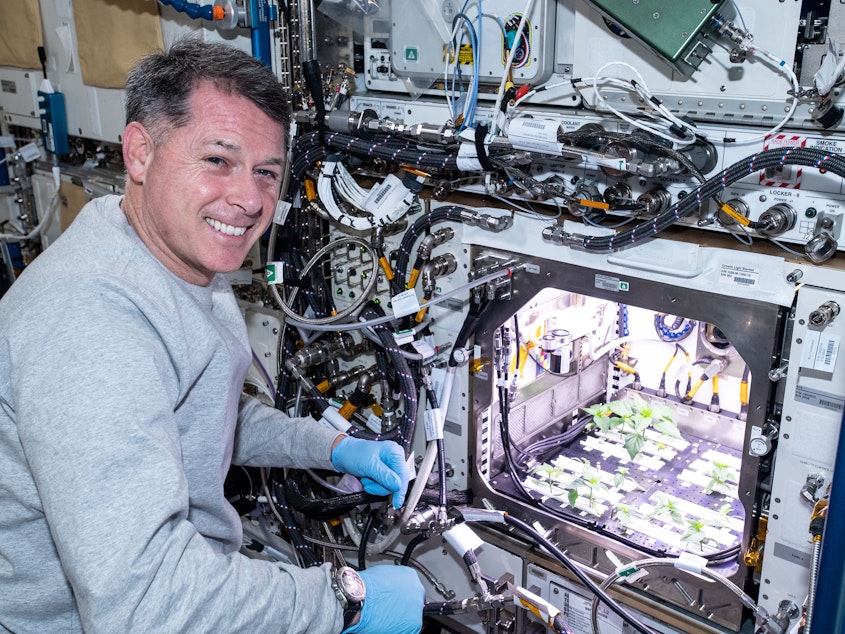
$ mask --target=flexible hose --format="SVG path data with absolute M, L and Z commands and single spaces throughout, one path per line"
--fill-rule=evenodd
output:
M 458 170 L 456 153 L 430 149 L 420 150 L 414 142 L 393 136 L 383 135 L 367 140 L 347 134 L 337 133 L 325 133 L 324 144 L 320 142 L 319 132 L 311 132 L 299 138 L 294 147 L 291 169 L 294 182 L 301 181 L 307 171 L 319 161 L 324 160 L 331 150 L 340 151 L 363 158 L 378 158 L 394 163 L 407 164 L 422 168 L 451 171 Z
M 406 499 L 399 521 L 399 525 L 405 525 L 412 516 L 425 488 L 429 476 L 435 463 L 437 456 L 437 446 L 435 441 L 429 441 L 426 446 L 422 461 L 419 466 L 417 476 L 411 489 Z
M 286 303 L 281 296 L 276 285 L 270 283 L 269 287 L 274 298 L 285 315 L 307 326 L 332 324 L 358 312 L 363 304 L 369 297 L 377 283 L 378 261 L 373 250 L 369 248 L 369 243 L 360 238 L 349 236 L 334 241 L 319 249 L 303 268 L 300 273 L 300 279 L 304 279 L 314 266 L 328 253 L 348 245 L 356 244 L 366 249 L 371 256 L 372 262 L 372 273 L 368 279 L 367 285 L 362 291 L 359 298 L 347 307 L 333 315 L 321 318 L 311 318 L 299 315 L 294 311 L 293 307 L 299 288 L 295 287 Z
M 417 411 L 417 390 L 407 361 L 396 343 L 393 333 L 385 325 L 376 325 L 374 329 L 393 365 L 393 369 L 398 378 L 404 403 L 402 419 L 390 430 L 381 434 L 362 429 L 353 429 L 348 432 L 352 436 L 376 440 L 396 440 L 404 450 L 407 458 L 410 452 L 416 423 Z M 383 311 L 371 304 L 364 308 L 361 316 L 365 319 L 372 319 L 383 315 Z
M 213 5 L 200 5 L 196 3 L 187 2 L 184 0 L 158 0 L 163 6 L 171 6 L 178 11 L 184 13 L 193 19 L 202 19 L 212 21 L 215 19 Z
M 740 588 L 725 577 L 706 567 L 702 567 L 698 572 L 702 575 L 721 584 L 738 597 L 744 606 L 748 608 L 759 618 L 765 621 L 770 617 L 765 610 L 757 605 L 754 600 Z M 642 568 L 666 566 L 673 567 L 678 563 L 678 559 L 665 557 L 635 561 L 625 565 L 625 571 L 636 568 Z M 598 595 L 592 601 L 591 616 L 592 626 L 595 634 L 601 634 L 598 625 Z M 607 577 L 599 589 L 603 592 L 623 578 L 617 571 Z
M 391 283 L 394 294 L 405 290 L 405 286 L 407 270 L 414 244 L 419 237 L 428 231 L 436 223 L 447 221 L 461 221 L 464 211 L 461 207 L 453 206 L 443 206 L 429 211 L 418 218 L 410 228 L 404 234 L 397 251 L 397 257 L 394 270 L 395 275 Z
M 809 573 L 808 596 L 806 611 L 804 630 L 808 634 L 812 632 L 812 625 L 815 609 L 815 598 L 818 580 L 822 539 L 813 539 L 813 545 Z
M 827 170 L 845 178 L 845 157 L 835 154 L 829 154 L 820 149 L 788 147 L 766 150 L 748 157 L 732 165 L 700 185 L 689 194 L 677 202 L 667 211 L 648 222 L 642 223 L 631 229 L 608 236 L 573 236 L 572 246 L 591 252 L 610 252 L 634 246 L 648 240 L 675 223 L 693 213 L 704 201 L 716 196 L 729 186 L 747 176 L 769 168 L 791 165 L 803 165 Z

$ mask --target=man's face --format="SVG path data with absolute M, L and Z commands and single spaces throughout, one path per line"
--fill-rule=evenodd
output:
M 186 126 L 168 131 L 160 143 L 154 145 L 146 131 L 149 147 L 135 171 L 129 167 L 130 181 L 141 184 L 139 195 L 133 196 L 128 189 L 125 201 L 127 217 L 144 242 L 164 265 L 180 278 L 197 285 L 208 285 L 215 273 L 237 271 L 253 244 L 269 226 L 279 194 L 284 168 L 283 128 L 247 99 L 222 93 L 209 84 L 201 84 L 190 97 L 193 120 Z

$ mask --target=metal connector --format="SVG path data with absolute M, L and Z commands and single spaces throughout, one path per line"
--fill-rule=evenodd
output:
M 461 221 L 468 226 L 476 226 L 485 230 L 497 233 L 509 228 L 513 225 L 513 218 L 510 216 L 493 216 L 488 214 L 484 214 L 464 208 L 461 213 Z

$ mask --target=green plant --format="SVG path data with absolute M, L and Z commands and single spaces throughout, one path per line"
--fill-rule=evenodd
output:
M 672 417 L 673 411 L 670 407 L 658 404 L 649 403 L 635 393 L 631 400 L 616 400 L 584 408 L 585 412 L 594 417 L 587 427 L 594 427 L 605 434 L 615 429 L 624 439 L 624 445 L 631 459 L 635 459 L 642 451 L 646 441 L 646 431 L 651 428 L 663 435 L 681 439 L 681 435 Z
M 718 489 L 727 487 L 729 481 L 738 482 L 738 477 L 735 471 L 731 469 L 729 465 L 713 460 L 711 463 L 711 470 L 705 473 L 710 479 L 705 489 L 705 493 L 710 494 Z
M 620 524 L 627 529 L 629 523 L 631 519 L 631 510 L 629 506 L 623 504 L 619 504 L 614 507 L 615 515 Z
M 564 488 L 560 483 L 561 476 L 564 474 L 564 470 L 558 467 L 545 463 L 534 468 L 531 473 L 536 476 L 541 475 L 548 484 L 550 493 L 554 494 L 555 485 L 562 492 Z
M 596 501 L 596 497 L 609 491 L 608 487 L 602 481 L 601 474 L 597 469 L 593 468 L 589 461 L 584 460 L 584 466 L 582 471 L 569 485 L 568 500 L 571 507 L 574 508 L 577 500 L 581 494 L 581 490 L 586 489 L 588 498 L 589 507 L 593 512 L 597 512 Z
M 723 524 L 719 518 L 711 520 L 693 520 L 687 519 L 687 528 L 681 539 L 684 543 L 697 545 L 701 551 L 706 543 L 717 544 L 716 540 L 707 536 L 704 532 L 705 526 L 714 526 L 719 527 Z
M 629 469 L 621 466 L 616 469 L 614 476 L 614 487 L 618 489 L 622 487 L 626 479 L 633 480 L 627 476 Z
M 686 543 L 698 545 L 699 549 L 703 550 L 703 543 L 709 539 L 703 531 L 706 524 L 703 520 L 693 520 L 687 519 L 687 528 L 680 540 Z
M 683 515 L 675 502 L 666 496 L 662 495 L 655 498 L 657 502 L 653 510 L 649 513 L 648 518 L 658 518 L 662 517 L 670 519 L 674 524 L 682 525 L 684 521 Z

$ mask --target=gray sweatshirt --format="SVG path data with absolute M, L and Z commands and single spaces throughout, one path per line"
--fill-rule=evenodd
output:
M 29 266 L 0 302 L 0 628 L 16 632 L 284 632 L 335 633 L 341 631 L 341 610 L 330 584 L 328 565 L 306 570 L 245 557 L 238 552 L 242 539 L 240 519 L 223 495 L 223 483 L 230 465 L 330 468 L 330 444 L 337 434 L 308 419 L 293 419 L 240 393 L 251 357 L 244 322 L 227 280 L 218 275 L 208 287 L 193 286 L 173 275 L 148 252 L 120 211 L 116 195 L 90 202 L 67 232 Z

